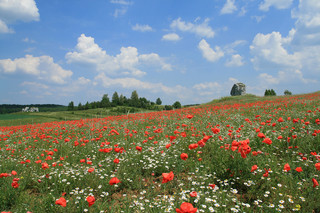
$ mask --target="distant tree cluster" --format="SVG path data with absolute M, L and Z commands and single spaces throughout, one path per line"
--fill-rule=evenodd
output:
M 157 106 L 162 104 L 162 102 L 160 98 L 156 98 L 156 102 L 151 102 L 153 101 L 148 100 L 144 97 L 139 97 L 139 96 L 136 90 L 135 89 L 132 93 L 130 99 L 125 96 L 121 94 L 120 95 L 116 92 L 114 92 L 110 100 L 108 94 L 104 94 L 101 101 L 97 101 L 89 103 L 90 102 L 86 102 L 83 106 L 80 102 L 77 107 L 75 105 L 74 107 L 74 103 L 72 100 L 68 105 L 68 109 L 69 111 L 78 110 L 83 110 L 99 108 L 107 108 L 121 106 L 133 107 L 146 109 L 155 110 L 160 110 L 159 106 Z
M 284 93 L 284 95 L 292 95 L 292 92 L 288 91 L 290 90 L 285 90 Z
M 267 89 L 266 88 L 264 95 L 265 96 L 276 96 L 276 92 L 272 89 L 271 90 Z
M 87 102 L 83 105 L 81 102 L 76 106 L 75 106 L 73 101 L 71 101 L 68 105 L 68 111 L 81 110 L 93 109 L 98 108 L 108 108 L 121 106 L 139 108 L 151 110 L 167 110 L 178 109 L 182 107 L 181 103 L 177 100 L 173 105 L 169 105 L 161 106 L 162 102 L 161 98 L 157 98 L 155 102 L 148 100 L 144 97 L 139 97 L 139 96 L 136 90 L 135 90 L 131 93 L 131 97 L 129 98 L 121 94 L 120 95 L 116 92 L 114 92 L 110 100 L 108 94 L 104 94 L 101 100 L 101 101 L 90 102 L 92 103 Z M 122 111 L 126 109 L 127 108 L 122 108 L 124 109 L 116 109 L 114 110 Z M 134 109 L 130 108 L 131 112 Z

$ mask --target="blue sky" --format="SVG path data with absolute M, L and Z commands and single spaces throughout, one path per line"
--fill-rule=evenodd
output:
M 103 94 L 109 94 L 110 99 L 114 92 L 130 97 L 133 90 L 137 90 L 139 96 L 154 101 L 160 96 L 164 104 L 172 104 L 177 100 L 184 104 L 204 103 L 214 99 L 229 95 L 233 84 L 241 81 L 247 85 L 247 93 L 263 96 L 265 89 L 274 89 L 279 96 L 287 89 L 295 94 L 314 92 L 319 90 L 320 72 L 320 0 L 184 0 L 58 0 L 0 0 L 0 104 L 11 104 L 52 103 L 66 105 L 73 100 L 75 104 L 101 100 Z

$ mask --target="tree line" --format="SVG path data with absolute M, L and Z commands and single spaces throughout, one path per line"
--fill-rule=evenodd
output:
M 116 92 L 114 92 L 110 100 L 108 94 L 104 94 L 101 100 L 101 101 L 88 102 L 88 101 L 84 104 L 80 103 L 76 106 L 75 106 L 73 101 L 71 101 L 68 105 L 68 109 L 69 111 L 78 110 L 83 110 L 99 108 L 108 108 L 120 106 L 132 107 L 136 108 L 140 108 L 152 110 L 163 110 L 161 109 L 169 110 L 175 108 L 181 108 L 181 105 L 179 101 L 177 101 L 172 105 L 165 105 L 164 107 L 160 107 L 161 103 L 162 105 L 162 100 L 159 98 L 156 99 L 155 102 L 148 100 L 144 97 L 139 97 L 139 96 L 136 90 L 135 90 L 131 93 L 131 97 L 129 98 L 121 94 L 120 95 Z

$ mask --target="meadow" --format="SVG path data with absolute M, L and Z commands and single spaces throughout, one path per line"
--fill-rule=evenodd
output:
M 64 120 L 15 126 L 0 126 L 0 211 L 7 212 L 155 212 L 279 212 L 320 212 L 319 191 L 320 171 L 320 92 L 310 94 L 264 98 L 250 96 L 220 99 L 204 105 L 176 110 L 97 117 L 75 120 Z

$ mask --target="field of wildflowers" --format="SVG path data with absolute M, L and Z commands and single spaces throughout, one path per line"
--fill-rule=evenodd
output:
M 320 170 L 320 92 L 298 96 L 287 96 L 250 103 L 219 103 L 178 110 L 124 115 L 103 118 L 46 123 L 20 126 L 0 127 L 0 211 L 5 212 L 163 212 L 291 212 L 320 212 L 319 192 Z

